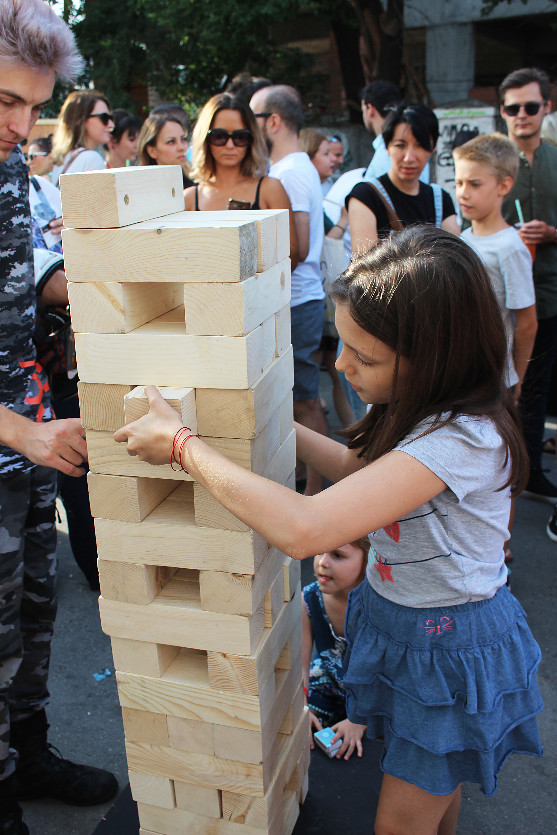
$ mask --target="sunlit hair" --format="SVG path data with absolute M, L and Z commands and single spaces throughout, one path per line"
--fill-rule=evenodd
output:
M 50 6 L 42 0 L 1 0 L 0 5 L 0 59 L 11 62 L 21 64 L 38 71 L 53 70 L 58 78 L 70 82 L 75 81 L 83 67 L 83 60 L 77 49 L 72 32 L 63 20 L 57 16 Z
M 155 146 L 159 135 L 164 126 L 170 122 L 174 123 L 180 126 L 185 135 L 184 125 L 181 121 L 165 112 L 148 116 L 144 122 L 139 133 L 138 148 L 138 155 L 139 165 L 143 166 L 152 165 L 157 165 L 157 160 L 148 154 L 147 148 Z
M 519 163 L 519 154 L 516 145 L 504 135 L 499 133 L 479 135 L 453 150 L 454 161 L 465 160 L 488 166 L 499 181 L 506 177 L 510 177 L 514 181 L 518 175 Z
M 514 487 L 523 486 L 528 470 L 527 457 L 512 396 L 505 384 L 507 345 L 501 314 L 483 263 L 469 246 L 451 233 L 429 226 L 409 227 L 381 241 L 368 252 L 355 257 L 348 268 L 332 285 L 331 295 L 337 304 L 347 304 L 352 318 L 364 330 L 393 350 L 396 354 L 393 383 L 396 394 L 389 403 L 374 405 L 363 419 L 342 433 L 366 461 L 374 460 L 390 451 L 405 438 L 420 421 L 433 417 L 433 426 L 428 432 L 448 423 L 460 414 L 491 417 L 504 442 L 511 460 L 511 474 L 508 482 Z M 403 384 L 397 385 L 400 357 L 405 357 L 407 368 Z
M 241 99 L 228 93 L 221 93 L 214 96 L 205 104 L 198 117 L 192 136 L 193 158 L 192 178 L 198 182 L 208 182 L 215 176 L 215 163 L 207 135 L 213 124 L 215 117 L 220 111 L 227 110 L 237 111 L 241 116 L 243 127 L 251 131 L 253 140 L 247 147 L 245 155 L 240 165 L 240 171 L 244 177 L 256 177 L 265 175 L 268 167 L 266 150 L 264 141 L 256 119 L 250 107 Z
M 318 151 L 323 141 L 328 141 L 328 136 L 317 129 L 309 128 L 302 130 L 299 135 L 299 144 L 300 150 L 306 152 L 311 160 Z
M 437 116 L 430 108 L 422 104 L 402 104 L 389 113 L 383 125 L 382 134 L 386 149 L 393 140 L 396 127 L 400 124 L 408 124 L 416 140 L 422 148 L 430 152 L 434 150 L 439 134 L 439 126 Z
M 53 159 L 55 164 L 61 164 L 67 153 L 83 146 L 85 141 L 87 120 L 99 99 L 109 107 L 107 99 L 98 90 L 76 90 L 68 95 L 60 111 L 56 128 L 53 137 Z

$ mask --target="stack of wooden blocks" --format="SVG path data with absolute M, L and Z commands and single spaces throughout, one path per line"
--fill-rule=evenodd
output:
M 111 638 L 124 726 L 131 788 L 139 810 L 141 833 L 250 835 L 291 834 L 306 790 L 309 760 L 308 723 L 301 680 L 301 610 L 298 566 L 222 507 L 184 472 L 140 462 L 112 440 L 113 431 L 148 411 L 143 386 L 154 383 L 191 429 L 240 466 L 292 487 L 295 458 L 292 406 L 293 367 L 289 310 L 290 284 L 288 213 L 280 211 L 197 213 L 183 211 L 181 169 L 172 166 L 110 170 L 63 176 L 64 250 L 78 363 L 81 416 L 88 435 L 90 500 L 96 528 L 101 589 L 100 608 L 103 629 Z

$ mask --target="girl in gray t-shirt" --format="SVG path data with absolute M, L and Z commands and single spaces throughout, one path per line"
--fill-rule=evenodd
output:
M 384 738 L 383 779 L 375 831 L 409 831 L 421 835 L 435 831 L 456 834 L 461 782 L 476 781 L 487 796 L 495 791 L 500 767 L 511 752 L 542 754 L 535 718 L 543 706 L 535 678 L 541 654 L 526 624 L 524 611 L 507 589 L 503 554 L 511 491 L 521 488 L 527 474 L 527 459 L 513 402 L 505 384 L 506 338 L 500 312 L 483 265 L 473 250 L 451 233 L 419 225 L 399 232 L 356 258 L 332 286 L 337 326 L 344 347 L 336 364 L 365 403 L 374 404 L 367 415 L 347 432 L 347 447 L 297 424 L 297 455 L 336 484 L 313 497 L 302 496 L 231 463 L 180 424 L 180 419 L 153 388 L 149 389 L 150 414 L 115 433 L 116 441 L 128 441 L 128 450 L 153 464 L 167 463 L 169 456 L 234 514 L 282 551 L 299 559 L 334 548 L 372 530 L 366 580 L 351 592 L 346 617 L 345 685 L 349 720 L 368 727 L 369 736 Z

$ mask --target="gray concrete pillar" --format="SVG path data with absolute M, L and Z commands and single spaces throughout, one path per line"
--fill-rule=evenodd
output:
M 454 24 L 431 25 L 427 27 L 426 44 L 426 81 L 429 92 L 436 106 L 446 103 L 467 99 L 471 88 L 474 84 L 475 44 L 473 23 L 457 23 Z

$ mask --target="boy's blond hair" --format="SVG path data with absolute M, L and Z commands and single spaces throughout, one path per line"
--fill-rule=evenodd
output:
M 498 181 L 509 176 L 514 182 L 518 174 L 519 164 L 519 156 L 518 151 L 514 143 L 501 133 L 480 134 L 452 151 L 455 161 L 466 160 L 489 166 L 496 177 Z

